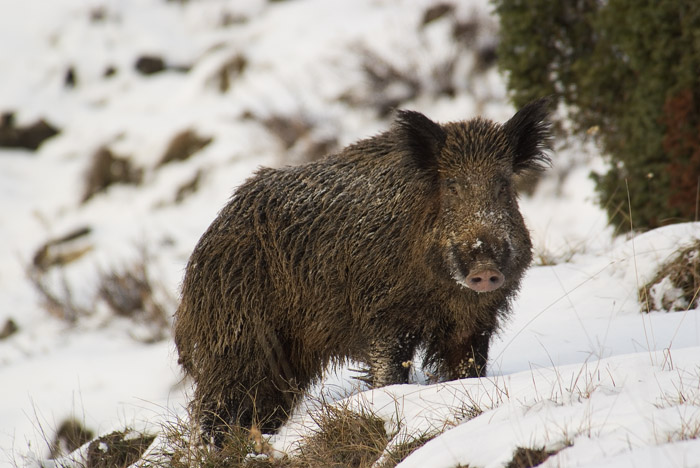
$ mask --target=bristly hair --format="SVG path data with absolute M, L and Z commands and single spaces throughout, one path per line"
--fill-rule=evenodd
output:
M 437 158 L 446 140 L 446 134 L 443 128 L 439 124 L 434 122 L 421 113 L 415 111 L 403 110 L 399 110 L 394 125 L 394 127 L 399 135 L 398 141 L 402 149 L 411 155 L 419 167 L 426 169 L 431 168 L 435 168 L 437 163 Z
M 540 171 L 552 165 L 548 152 L 552 150 L 551 122 L 549 120 L 550 108 L 553 100 L 549 97 L 544 97 L 528 103 L 522 108 L 507 122 L 503 125 L 503 129 L 510 140 L 515 152 L 513 164 L 514 173 L 526 171 Z

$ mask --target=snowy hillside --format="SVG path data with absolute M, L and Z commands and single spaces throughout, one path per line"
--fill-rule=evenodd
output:
M 441 122 L 482 115 L 502 122 L 514 114 L 493 61 L 497 27 L 486 0 L 443 2 L 424 0 L 51 0 L 25 0 L 4 5 L 0 20 L 0 278 L 0 467 L 35 466 L 49 454 L 56 429 L 71 417 L 97 435 L 130 427 L 154 431 L 183 412 L 189 390 L 181 377 L 169 329 L 185 264 L 195 243 L 233 191 L 256 167 L 303 163 L 389 127 L 394 108 L 416 109 Z M 637 293 L 680 248 L 700 239 L 700 223 L 671 226 L 633 237 L 614 238 L 594 200 L 590 171 L 604 167 L 604 159 L 589 145 L 574 141 L 553 156 L 554 165 L 532 195 L 522 197 L 521 207 L 532 233 L 536 263 L 526 277 L 512 317 L 492 345 L 488 377 L 430 385 L 424 382 L 353 394 L 345 404 L 371 410 L 385 420 L 391 446 L 421 434 L 436 436 L 401 462 L 400 467 L 498 467 L 507 465 L 517 448 L 542 448 L 553 453 L 543 466 L 700 467 L 700 310 L 692 303 L 672 310 L 662 295 L 676 292 L 667 280 L 652 291 L 650 314 Z M 278 453 L 294 453 L 298 439 L 313 430 L 315 424 L 303 410 L 269 442 Z M 357 385 L 347 369 L 329 376 L 323 391 L 337 399 Z

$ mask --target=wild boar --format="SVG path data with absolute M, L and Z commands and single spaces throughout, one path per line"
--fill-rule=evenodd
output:
M 425 364 L 443 379 L 484 376 L 490 338 L 506 315 L 532 257 L 530 236 L 519 210 L 513 176 L 528 170 L 540 170 L 549 164 L 550 133 L 546 98 L 527 104 L 503 125 L 481 118 L 439 125 L 415 111 L 400 111 L 390 131 L 365 139 L 321 160 L 300 166 L 261 170 L 241 185 L 200 239 L 187 265 L 180 304 L 175 317 L 175 340 L 181 365 L 196 384 L 192 409 L 204 432 L 218 441 L 228 425 L 255 426 L 267 432 L 276 430 L 287 418 L 303 391 L 317 381 L 329 364 L 355 360 L 368 365 L 368 379 L 374 387 L 407 382 L 410 363 L 418 346 L 425 350 Z

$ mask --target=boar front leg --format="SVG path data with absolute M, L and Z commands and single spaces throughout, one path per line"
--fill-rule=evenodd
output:
M 381 339 L 373 340 L 370 346 L 368 363 L 369 367 L 369 376 L 368 380 L 372 387 L 378 387 L 395 384 L 404 383 L 408 383 L 410 369 L 417 342 L 414 336 L 407 334 L 402 337 L 393 337 L 386 339 Z
M 444 349 L 444 354 L 442 359 L 445 377 L 451 380 L 472 377 L 482 377 L 486 375 L 486 370 L 490 340 L 493 330 L 488 329 L 479 331 L 467 337 L 458 336 L 453 338 L 452 342 Z

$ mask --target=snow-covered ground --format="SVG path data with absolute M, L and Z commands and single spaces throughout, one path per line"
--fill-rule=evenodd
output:
M 97 292 L 105 273 L 123 271 L 146 257 L 156 299 L 171 316 L 184 267 L 192 247 L 236 187 L 258 166 L 297 163 L 313 148 L 342 146 L 388 127 L 392 105 L 419 110 L 440 121 L 483 115 L 503 122 L 515 111 L 507 103 L 503 81 L 493 66 L 477 72 L 495 40 L 495 24 L 485 0 L 461 1 L 454 11 L 423 26 L 424 12 L 440 2 L 423 0 L 298 0 L 285 2 L 204 0 L 25 0 L 3 6 L 0 28 L 0 112 L 14 111 L 19 127 L 43 118 L 62 131 L 35 151 L 0 148 L 0 330 L 11 318 L 19 330 L 0 341 L 0 466 L 23 466 L 28 460 L 46 457 L 56 427 L 71 415 L 97 433 L 156 424 L 182 412 L 186 399 L 171 339 L 157 339 L 147 324 L 114 315 Z M 520 200 L 539 257 L 548 261 L 529 270 L 511 319 L 492 346 L 489 377 L 441 384 L 396 386 L 351 396 L 384 417 L 397 442 L 407 435 L 446 430 L 404 461 L 402 467 L 504 466 L 517 446 L 562 449 L 543 466 L 700 467 L 700 311 L 642 313 L 636 291 L 677 248 L 700 237 L 700 223 L 672 226 L 630 238 L 613 238 L 602 211 L 596 206 L 589 171 L 605 167 L 595 148 L 575 142 L 554 156 L 554 166 L 533 195 Z M 66 247 L 84 255 L 63 266 L 46 267 L 40 277 L 47 290 L 82 311 L 74 323 L 50 312 L 29 277 L 38 248 L 81 227 L 90 231 Z M 142 172 L 141 184 L 114 184 L 84 202 L 86 172 L 100 147 L 106 147 Z M 174 134 L 190 129 L 212 142 L 183 162 L 159 163 Z M 305 428 L 302 413 L 271 441 L 278 450 L 289 450 Z M 168 68 L 147 76 L 134 69 L 138 57 L 161 56 Z M 457 417 L 469 405 L 484 411 L 465 423 Z M 351 388 L 346 373 L 330 377 L 329 384 Z M 76 85 L 66 84 L 70 68 Z

